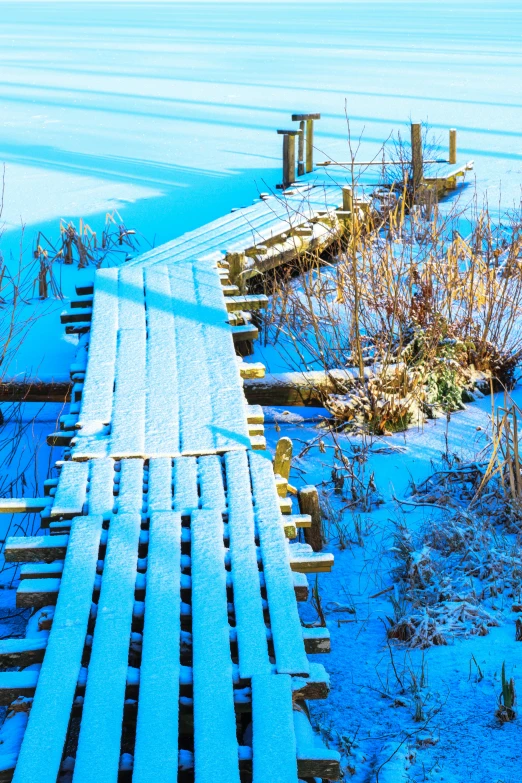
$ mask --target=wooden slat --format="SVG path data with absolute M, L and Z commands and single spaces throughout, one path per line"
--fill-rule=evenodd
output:
M 109 451 L 110 456 L 117 458 L 136 457 L 145 456 L 146 375 L 146 333 L 144 329 L 130 329 L 120 330 L 118 337 L 118 346 L 116 366 L 114 400 Z
M 168 511 L 172 510 L 173 500 L 173 493 L 172 489 L 173 481 L 172 460 L 169 458 L 151 458 L 149 462 L 148 506 L 149 512 L 160 511 Z
M 178 385 L 174 318 L 169 277 L 167 267 L 160 266 L 145 270 L 148 335 L 147 343 L 146 426 L 145 452 L 148 457 L 161 456 L 174 456 L 180 453 L 179 410 Z
M 137 459 L 128 459 L 120 462 L 119 489 L 117 501 L 118 513 L 132 513 L 136 512 L 141 514 L 143 505 L 144 474 L 143 469 L 144 464 L 143 460 Z
M 66 555 L 60 591 L 45 655 L 39 677 L 36 691 L 14 776 L 15 783 L 55 783 L 61 762 L 64 743 L 80 668 L 91 604 L 102 524 L 102 515 L 76 517 L 72 522 L 70 540 Z
M 201 315 L 204 358 L 211 383 L 212 430 L 214 449 L 218 452 L 240 448 L 248 448 L 249 444 L 248 432 L 244 414 L 244 400 L 239 372 L 230 328 L 227 324 L 227 312 L 220 282 L 215 269 L 211 268 L 209 264 L 195 264 L 194 272 Z
M 298 783 L 296 742 L 294 730 L 291 676 L 279 674 L 264 674 L 256 672 L 252 678 L 253 783 L 264 783 L 270 779 L 281 783 Z
M 201 312 L 198 306 L 197 290 L 192 263 L 169 266 L 170 284 L 173 295 L 173 308 L 175 315 L 175 329 L 179 384 L 178 389 L 179 399 L 181 452 L 186 455 L 214 453 L 214 442 L 212 428 L 211 381 L 205 361 L 205 350 L 203 334 L 203 326 L 200 321 Z
M 101 514 L 105 522 L 109 520 L 115 504 L 114 491 L 114 484 L 115 464 L 113 459 L 98 459 L 90 461 L 89 466 L 90 473 L 89 490 L 87 498 L 88 510 L 90 514 Z
M 102 269 L 95 272 L 95 286 L 92 321 L 89 338 L 88 364 L 83 391 L 79 423 L 90 430 L 100 425 L 110 423 L 112 411 L 112 402 L 118 321 L 118 274 L 116 269 Z
M 145 611 L 136 739 L 134 762 L 133 783 L 157 783 L 162 780 L 177 781 L 178 759 L 178 710 L 180 667 L 180 571 L 181 514 L 168 513 L 152 513 L 150 523 Z
M 193 510 L 198 508 L 199 501 L 197 477 L 197 462 L 195 457 L 183 457 L 174 460 L 174 510 L 178 511 L 183 514 L 188 514 Z
M 266 629 L 262 604 L 255 538 L 255 528 L 247 454 L 242 452 L 230 452 L 225 455 L 228 507 L 228 520 L 230 540 L 230 550 L 239 655 L 240 678 L 249 679 L 256 672 L 262 673 L 271 669 L 266 641 Z
M 279 673 L 296 674 L 309 674 L 309 664 L 304 648 L 301 626 L 296 604 L 290 567 L 288 558 L 286 541 L 281 523 L 278 498 L 273 477 L 270 455 L 263 452 L 249 452 L 249 458 L 256 520 L 260 543 L 276 659 L 276 666 Z
M 63 464 L 61 468 L 56 493 L 51 510 L 51 517 L 55 516 L 81 514 L 86 500 L 89 471 L 88 463 L 68 461 Z
M 200 507 L 204 509 L 216 509 L 222 513 L 226 511 L 227 506 L 223 482 L 223 478 L 221 458 L 216 455 L 211 455 L 198 458 L 198 466 L 200 490 Z
M 74 774 L 74 783 L 116 783 L 120 753 L 120 742 L 128 662 L 129 644 L 134 603 L 134 590 L 136 578 L 136 567 L 141 519 L 140 513 L 119 513 L 113 516 L 110 523 L 107 549 L 93 640 Z
M 239 783 L 238 749 L 233 694 L 233 671 L 230 653 L 229 630 L 227 610 L 226 575 L 224 563 L 223 523 L 221 514 L 217 511 L 195 511 L 192 515 L 191 531 L 192 535 L 192 608 L 194 729 L 195 775 L 198 783 Z

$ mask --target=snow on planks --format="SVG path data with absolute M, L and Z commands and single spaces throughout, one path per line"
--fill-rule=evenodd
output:
M 340 207 L 340 186 L 321 182 L 316 188 L 309 184 L 301 186 L 294 195 L 285 195 L 284 199 L 275 197 L 262 201 L 257 201 L 254 205 L 237 210 L 159 247 L 145 253 L 130 261 L 128 265 L 149 267 L 153 265 L 178 263 L 190 259 L 205 259 L 209 261 L 219 261 L 223 256 L 223 248 L 228 252 L 242 252 L 249 246 L 258 245 L 305 223 L 319 212 Z
M 58 600 L 51 630 L 26 731 L 19 756 L 14 778 L 15 783 L 55 783 L 60 767 L 63 749 L 82 658 L 93 591 L 102 525 L 102 515 L 94 516 L 81 516 L 73 518 Z
M 250 444 L 241 383 L 226 306 L 218 273 L 210 264 L 193 262 L 143 269 L 139 267 L 97 271 L 94 284 L 93 326 L 77 433 L 72 442 L 72 459 L 77 460 L 106 457 L 159 457 L 209 454 L 248 448 Z

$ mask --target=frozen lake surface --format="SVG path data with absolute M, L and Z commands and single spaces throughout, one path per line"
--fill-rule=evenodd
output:
M 210 3 L 3 3 L 0 36 L 0 161 L 7 163 L 3 219 L 10 229 L 26 223 L 28 243 L 40 227 L 56 237 L 58 218 L 86 218 L 97 228 L 108 211 L 117 208 L 127 224 L 156 245 L 250 201 L 280 179 L 280 140 L 275 129 L 289 125 L 291 111 L 321 111 L 316 136 L 317 160 L 326 154 L 344 158 L 348 152 L 345 108 L 351 120 L 352 138 L 364 137 L 361 155 L 373 154 L 394 129 L 408 134 L 409 119 L 428 122 L 445 146 L 449 126 L 459 128 L 459 159 L 475 159 L 478 187 L 489 187 L 492 202 L 498 201 L 500 180 L 506 205 L 518 198 L 521 167 L 522 88 L 521 69 L 522 8 L 518 1 L 478 2 Z

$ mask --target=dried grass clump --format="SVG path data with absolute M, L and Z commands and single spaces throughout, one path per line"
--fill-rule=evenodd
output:
M 349 389 L 341 381 L 324 403 L 342 426 L 353 423 L 380 434 L 404 428 L 417 420 L 417 410 L 423 418 L 458 409 L 473 397 L 476 383 L 492 377 L 495 388 L 511 388 L 517 363 L 522 354 L 522 270 L 519 258 L 522 251 L 522 206 L 499 222 L 491 217 L 487 204 L 480 208 L 475 204 L 464 213 L 456 205 L 443 216 L 436 207 L 428 212 L 411 205 L 407 192 L 394 194 L 383 211 L 381 190 L 367 191 L 352 181 L 354 207 L 341 232 L 329 259 L 314 252 L 302 253 L 291 269 L 274 275 L 266 289 L 272 300 L 263 332 L 266 341 L 275 345 L 293 370 L 353 370 L 354 382 Z M 460 234 L 463 225 L 471 226 L 467 237 Z M 388 388 L 393 378 L 397 378 L 396 388 Z

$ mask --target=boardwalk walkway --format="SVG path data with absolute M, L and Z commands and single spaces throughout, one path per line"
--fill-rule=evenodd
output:
M 297 783 L 298 778 L 338 779 L 339 754 L 310 742 L 300 730 L 304 699 L 327 697 L 329 680 L 322 666 L 309 662 L 307 653 L 329 650 L 328 630 L 302 627 L 296 601 L 307 597 L 306 571 L 331 566 L 331 556 L 293 550 L 284 533 L 294 530 L 287 497 L 281 497 L 262 432 L 262 410 L 248 407 L 242 389 L 243 362 L 234 348 L 234 313 L 249 300 L 237 298 L 228 278 L 224 255 L 285 235 L 322 214 L 335 209 L 340 196 L 321 188 L 311 199 L 308 186 L 306 203 L 283 199 L 264 202 L 146 254 L 122 268 L 98 270 L 73 322 L 81 336 L 78 362 L 71 368 L 76 390 L 62 425 L 71 433 L 56 485 L 42 505 L 42 521 L 52 535 L 8 540 L 5 553 L 8 560 L 25 563 L 18 593 L 19 606 L 48 607 L 48 638 L 0 641 L 0 663 L 20 670 L 0 673 L 0 699 L 4 704 L 22 698 L 30 709 L 15 768 L 4 760 L 0 779 L 24 783 L 54 783 L 65 775 L 75 783 L 193 781 L 199 783 L 243 781 Z
M 49 495 L 41 499 L 0 500 L 0 511 L 40 511 L 50 536 L 9 538 L 5 547 L 6 561 L 23 563 L 17 605 L 35 608 L 39 632 L 26 638 L 0 640 L 0 682 L 0 704 L 10 705 L 11 725 L 18 727 L 0 747 L 0 780 L 21 783 L 117 783 L 233 783 L 241 781 L 289 783 L 312 779 L 337 780 L 340 775 L 339 754 L 315 743 L 306 714 L 305 700 L 328 696 L 328 675 L 306 654 L 329 651 L 328 629 L 302 627 L 296 602 L 308 598 L 307 572 L 330 570 L 333 558 L 287 542 L 310 518 L 293 514 L 285 480 L 275 475 L 262 433 L 263 410 L 246 404 L 242 379 L 261 376 L 264 368 L 236 357 L 235 343 L 256 337 L 248 311 L 263 306 L 264 297 L 244 295 L 244 281 L 310 249 L 322 249 L 346 230 L 347 210 L 366 206 L 341 189 L 352 181 L 350 170 L 309 174 L 278 197 L 264 195 L 252 206 L 241 209 L 136 258 L 121 268 L 99 270 L 63 319 L 68 331 L 80 334 L 69 409 L 49 442 L 65 446 L 58 479 L 47 482 Z M 433 187 L 451 189 L 467 166 L 437 174 Z

